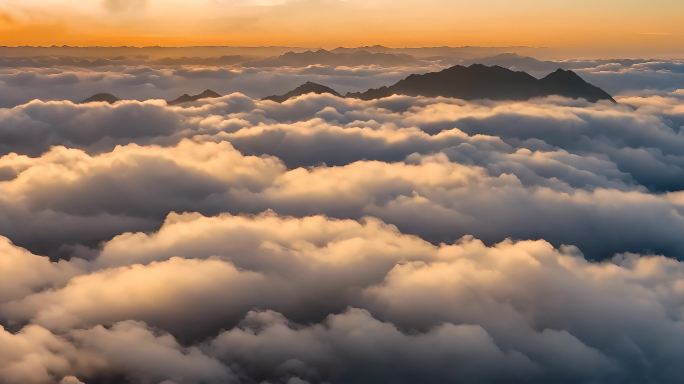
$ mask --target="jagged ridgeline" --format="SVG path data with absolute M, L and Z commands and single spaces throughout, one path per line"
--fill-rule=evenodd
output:
M 606 100 L 614 102 L 612 96 L 600 88 L 588 83 L 573 71 L 560 69 L 540 79 L 534 77 L 524 72 L 510 70 L 499 66 L 487 66 L 479 64 L 467 66 L 457 65 L 444 70 L 420 75 L 414 74 L 392 85 L 355 93 L 347 93 L 346 97 L 368 100 L 383 98 L 397 94 L 401 95 L 435 97 L 450 97 L 468 100 L 482 99 L 501 100 L 527 100 L 538 97 L 559 96 L 577 99 L 585 99 L 591 102 Z M 339 95 L 335 90 L 322 85 L 310 82 L 282 95 L 269 96 L 265 99 L 281 102 L 293 97 L 309 93 L 327 93 Z
M 168 100 L 166 101 L 168 105 L 178 105 L 191 102 L 197 101 L 202 99 L 217 98 L 222 96 L 218 93 L 208 89 L 198 94 L 192 95 L 184 94 L 172 100 Z M 99 93 L 79 102 L 82 104 L 97 102 L 105 102 L 111 104 L 113 104 L 121 100 L 121 99 L 111 94 L 107 93 Z

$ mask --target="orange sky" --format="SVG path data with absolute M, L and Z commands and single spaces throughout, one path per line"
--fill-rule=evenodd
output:
M 4 0 L 0 5 L 0 44 L 13 45 L 274 45 L 325 47 L 382 44 L 392 46 L 459 45 L 521 45 L 554 47 L 572 51 L 638 54 L 678 54 L 684 44 L 684 1 L 676 0 L 375 0 L 94 0 L 83 2 L 68 0 Z

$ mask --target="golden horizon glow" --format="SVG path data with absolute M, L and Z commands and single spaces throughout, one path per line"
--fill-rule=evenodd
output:
M 384 0 L 105 0 L 75 5 L 67 0 L 6 0 L 0 7 L 0 44 L 10 46 L 31 45 L 42 46 L 61 45 L 84 46 L 283 46 L 316 47 L 357 46 L 380 44 L 393 47 L 450 45 L 511 46 L 549 47 L 573 51 L 644 54 L 653 53 L 679 53 L 684 42 L 684 2 L 677 0 L 657 0 L 646 2 L 639 0 L 562 1 L 558 0 L 422 0 L 389 1 Z

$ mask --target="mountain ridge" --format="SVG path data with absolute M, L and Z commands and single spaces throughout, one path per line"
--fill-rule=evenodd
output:
M 525 72 L 512 70 L 498 66 L 488 66 L 481 64 L 473 64 L 469 66 L 456 65 L 437 72 L 432 72 L 420 75 L 416 74 L 407 77 L 390 86 L 368 90 L 364 92 L 348 93 L 347 96 L 366 100 L 381 98 L 397 94 L 412 96 L 441 97 L 451 97 L 468 100 L 480 99 L 503 100 L 528 100 L 533 98 L 557 95 L 576 99 L 583 98 L 591 102 L 597 102 L 601 100 L 615 101 L 610 95 L 601 89 L 587 82 L 574 72 L 570 70 L 558 69 L 540 80 Z
M 216 98 L 220 97 L 222 95 L 210 89 L 207 89 L 200 93 L 195 95 L 184 94 L 172 100 L 166 100 L 167 105 L 177 105 L 197 101 L 201 99 Z M 97 93 L 77 103 L 84 104 L 98 102 L 105 102 L 111 104 L 123 100 L 110 93 L 103 92 Z
M 372 52 L 365 50 L 360 50 L 344 52 L 340 51 L 320 49 L 318 50 L 309 50 L 302 52 L 287 52 L 279 56 L 248 62 L 244 65 L 255 67 L 299 67 L 311 65 L 357 66 L 368 65 L 397 66 L 402 65 L 417 64 L 421 61 L 407 54 L 396 53 Z
M 320 94 L 331 94 L 338 97 L 343 97 L 343 96 L 331 88 L 314 82 L 309 81 L 284 94 L 280 95 L 274 95 L 263 98 L 263 100 L 269 100 L 281 103 L 291 98 L 311 93 Z
M 105 102 L 111 104 L 113 104 L 121 100 L 117 97 L 112 94 L 108 93 L 97 93 L 77 103 L 81 104 L 85 104 L 97 102 Z
M 185 103 L 192 102 L 202 99 L 213 98 L 217 98 L 222 96 L 220 94 L 210 89 L 206 89 L 202 93 L 194 95 L 184 94 L 173 100 L 167 102 L 168 105 L 177 105 Z
M 481 64 L 473 64 L 469 66 L 456 65 L 439 71 L 422 74 L 413 74 L 389 86 L 369 89 L 363 92 L 350 92 L 344 95 L 327 86 L 309 81 L 284 94 L 267 96 L 262 99 L 281 103 L 289 99 L 309 93 L 322 94 L 330 94 L 335 96 L 368 100 L 383 98 L 397 94 L 401 95 L 433 97 L 449 97 L 470 100 L 480 99 L 521 101 L 539 97 L 558 96 L 576 99 L 585 99 L 591 102 L 607 101 L 616 102 L 611 95 L 600 88 L 589 83 L 573 71 L 560 68 L 541 78 L 537 78 L 525 72 L 512 70 L 499 66 L 489 66 Z M 202 99 L 222 97 L 212 90 L 208 89 L 197 95 L 184 94 L 175 99 L 167 101 L 167 105 L 177 105 L 196 101 Z M 97 93 L 79 103 L 100 102 L 115 103 L 121 99 L 109 93 Z

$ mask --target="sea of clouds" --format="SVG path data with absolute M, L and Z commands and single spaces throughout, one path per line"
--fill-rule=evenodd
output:
M 107 71 L 78 68 L 0 68 L 0 155 L 0 383 L 361 383 L 671 383 L 684 381 L 684 229 L 684 91 L 678 62 L 603 65 L 579 73 L 624 87 L 616 95 L 617 103 L 591 103 L 554 97 L 523 102 L 499 102 L 396 96 L 371 102 L 310 94 L 280 104 L 258 99 L 309 79 L 355 89 L 389 83 L 412 69 L 310 67 L 270 72 L 253 69 L 107 67 Z M 225 87 L 242 91 L 182 106 L 168 106 L 161 100 L 79 104 L 71 102 L 103 89 L 123 97 L 156 98 L 192 91 L 187 84 L 207 88 Z M 32 93 L 45 92 L 43 99 L 30 101 Z

